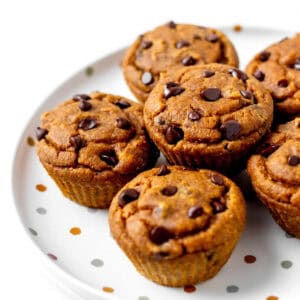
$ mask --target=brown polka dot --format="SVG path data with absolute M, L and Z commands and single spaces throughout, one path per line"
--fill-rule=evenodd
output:
M 236 32 L 241 32 L 243 29 L 241 25 L 237 24 L 233 26 L 233 30 Z
M 248 264 L 252 264 L 252 263 L 256 262 L 256 257 L 252 255 L 246 255 L 244 258 L 244 262 Z
M 102 288 L 103 291 L 107 293 L 113 293 L 114 291 L 115 290 L 111 287 L 108 287 L 106 286 Z
M 188 293 L 192 293 L 196 291 L 198 289 L 193 285 L 188 285 L 184 286 L 184 292 Z
M 33 145 L 34 147 L 35 143 L 34 139 L 30 136 L 28 136 L 27 139 L 27 144 L 32 147 Z
M 45 185 L 41 184 L 37 184 L 36 186 L 36 190 L 38 190 L 40 192 L 44 192 L 48 189 L 47 188 Z
M 268 300 L 279 300 L 279 298 L 275 296 L 269 296 L 265 299 Z
M 73 227 L 70 229 L 70 233 L 73 235 L 77 235 L 81 234 L 81 229 L 78 227 Z

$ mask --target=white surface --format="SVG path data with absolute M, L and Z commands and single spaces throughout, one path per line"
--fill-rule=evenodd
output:
M 55 287 L 44 274 L 44 269 L 31 244 L 18 220 L 12 201 L 10 175 L 13 153 L 20 133 L 33 111 L 53 89 L 75 71 L 106 53 L 126 44 L 143 31 L 171 19 L 180 22 L 188 22 L 214 26 L 240 24 L 253 24 L 258 26 L 279 27 L 290 29 L 294 31 L 300 29 L 299 12 L 300 1 L 289 1 L 279 2 L 277 7 L 268 1 L 215 1 L 211 0 L 206 3 L 202 1 L 111 1 L 90 0 L 80 1 L 53 0 L 49 1 L 8 1 L 0 0 L 0 34 L 1 40 L 0 55 L 1 109 L 0 127 L 1 139 L 1 216 L 0 220 L 1 248 L 1 261 L 0 276 L 2 280 L 1 299 L 55 299 L 59 300 L 76 299 L 74 295 L 63 293 Z

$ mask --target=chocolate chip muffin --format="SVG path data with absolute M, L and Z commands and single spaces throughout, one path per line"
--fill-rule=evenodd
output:
M 216 275 L 229 258 L 240 236 L 245 224 L 245 205 L 243 196 L 238 187 L 230 180 L 217 172 L 206 170 L 189 170 L 183 167 L 162 165 L 161 167 L 146 171 L 140 174 L 120 190 L 113 200 L 109 212 L 109 219 L 110 227 L 113 237 L 140 273 L 149 279 L 160 284 L 170 286 L 182 286 L 204 281 Z
M 270 211 L 275 221 L 289 234 L 300 238 L 300 146 L 300 117 L 285 124 L 280 125 L 275 131 L 269 134 L 258 150 L 258 154 L 252 155 L 248 162 L 248 172 L 253 186 L 259 198 Z
M 193 167 L 205 167 L 219 170 L 223 172 L 234 172 L 242 168 L 252 148 L 270 128 L 273 115 L 273 108 L 271 96 L 254 77 L 250 76 L 235 68 L 220 64 L 207 64 L 180 69 L 163 76 L 154 88 L 145 104 L 144 111 L 144 119 L 149 135 L 171 164 L 178 164 Z
M 118 96 L 94 92 L 89 95 L 83 94 L 76 95 L 71 99 L 59 105 L 51 111 L 44 113 L 41 117 L 40 127 L 37 128 L 37 151 L 40 161 L 66 197 L 82 205 L 98 208 L 107 208 L 116 192 L 127 182 L 139 173 L 154 164 L 158 155 L 157 151 L 148 138 L 145 131 L 142 117 L 143 107 L 139 104 Z
M 122 63 L 124 76 L 129 87 L 134 94 L 139 100 L 144 102 L 153 88 L 159 80 L 160 74 L 172 68 L 217 62 L 227 64 L 238 67 L 238 57 L 235 48 L 225 34 L 218 30 L 195 25 L 177 24 L 171 22 L 161 26 L 140 36 L 129 48 L 126 52 Z
M 285 39 L 266 48 L 266 49 L 259 53 L 251 60 L 246 69 L 247 73 L 255 76 L 263 84 L 265 88 L 271 92 L 274 101 L 276 117 L 280 119 L 295 115 L 300 113 L 300 34 L 294 35 L 294 37 Z

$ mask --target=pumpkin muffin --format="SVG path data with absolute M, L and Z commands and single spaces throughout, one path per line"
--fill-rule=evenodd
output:
M 216 275 L 229 258 L 243 230 L 245 223 L 245 204 L 243 196 L 238 187 L 230 180 L 217 172 L 208 170 L 193 170 L 178 166 L 163 166 L 143 172 L 123 187 L 114 198 L 110 207 L 109 214 L 110 229 L 115 240 L 141 274 L 156 283 L 169 286 L 183 286 L 204 281 Z
M 272 122 L 273 108 L 271 96 L 254 77 L 250 76 L 235 68 L 220 64 L 210 64 L 183 68 L 170 73 L 162 77 L 151 93 L 144 106 L 144 119 L 149 135 L 171 164 L 178 164 L 196 168 L 203 167 L 232 173 L 243 168 L 250 151 L 269 130 Z
M 148 138 L 145 131 L 142 117 L 143 107 L 139 104 L 118 96 L 94 92 L 89 95 L 85 94 L 79 94 L 59 105 L 51 111 L 44 113 L 41 117 L 40 127 L 36 129 L 37 141 L 37 151 L 40 161 L 62 192 L 64 196 L 82 205 L 98 208 L 107 208 L 116 192 L 127 182 L 139 173 L 149 167 L 153 166 L 159 153 Z
M 185 24 L 177 24 L 171 22 L 163 25 L 141 35 L 129 48 L 125 54 L 122 65 L 125 79 L 130 89 L 139 100 L 144 102 L 153 88 L 157 83 L 161 74 L 172 68 L 217 62 L 238 67 L 238 57 L 234 47 L 226 35 L 220 31 L 212 28 L 206 28 L 201 26 Z
M 248 162 L 248 171 L 253 187 L 257 194 L 259 199 L 264 203 L 271 213 L 275 221 L 289 234 L 300 238 L 300 146 L 300 117 L 285 124 L 278 126 L 275 131 L 270 134 L 258 149 L 258 154 L 252 155 Z
M 246 69 L 246 72 L 256 77 L 263 84 L 265 88 L 271 92 L 274 101 L 276 117 L 280 120 L 280 119 L 292 116 L 300 113 L 300 34 L 296 34 L 294 37 L 285 39 L 270 46 L 258 54 L 251 60 Z

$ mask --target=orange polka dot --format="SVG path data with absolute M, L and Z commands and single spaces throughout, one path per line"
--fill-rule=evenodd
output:
M 104 287 L 101 289 L 105 292 L 109 293 L 113 293 L 114 291 L 115 290 L 111 287 Z
M 36 188 L 39 192 L 45 192 L 47 189 L 48 188 L 44 185 L 42 184 L 38 184 L 37 183 Z
M 33 145 L 34 147 L 35 143 L 34 139 L 30 136 L 28 136 L 27 140 L 27 144 L 32 147 Z
M 81 234 L 81 229 L 78 227 L 73 227 L 70 229 L 70 233 L 73 235 L 77 235 Z
M 196 291 L 196 287 L 193 285 L 188 285 L 184 286 L 184 291 L 187 293 L 192 293 Z
M 275 296 L 270 296 L 265 299 L 267 300 L 279 300 L 279 298 Z
M 242 26 L 237 24 L 233 26 L 233 30 L 236 32 L 241 32 L 242 30 Z

